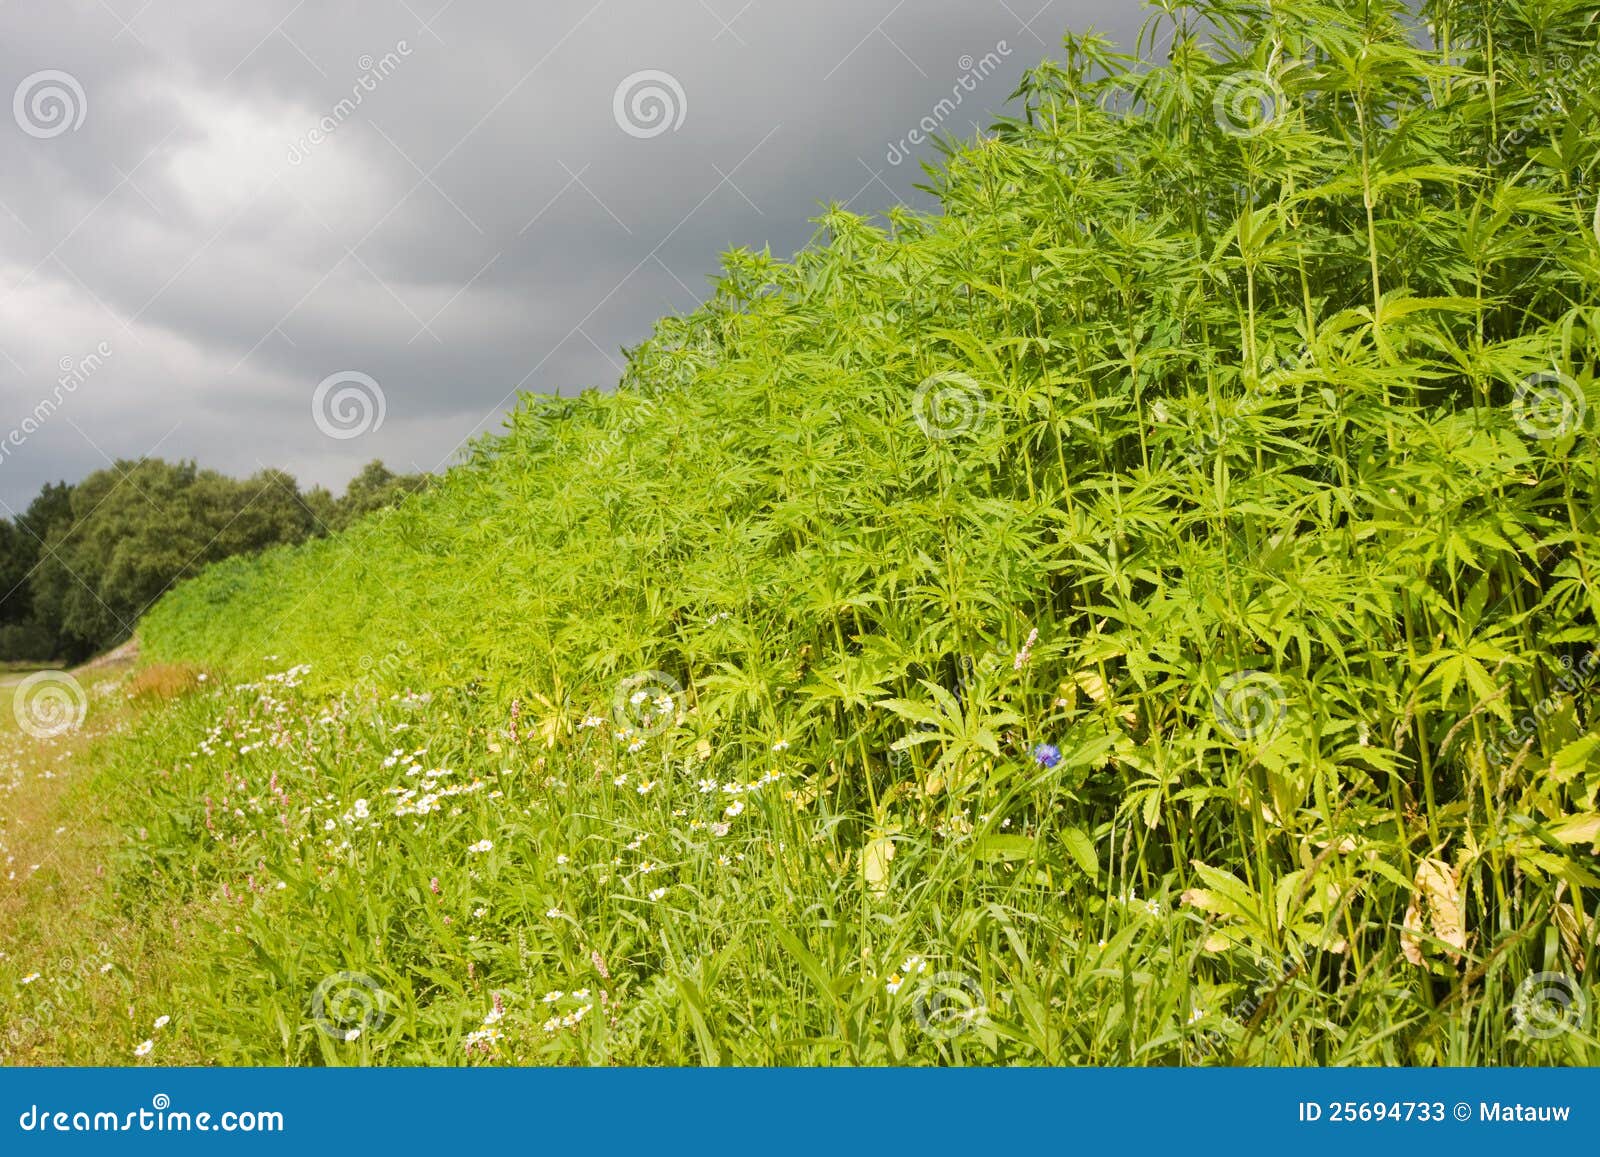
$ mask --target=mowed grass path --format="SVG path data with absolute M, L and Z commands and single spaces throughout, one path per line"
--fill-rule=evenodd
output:
M 19 670 L 0 675 L 0 1064 L 128 1063 L 137 1044 L 151 1036 L 156 1013 L 141 1006 L 160 997 L 174 963 L 170 931 L 132 926 L 118 915 L 109 864 L 126 835 L 119 825 L 120 805 L 93 776 L 97 745 L 124 729 L 142 708 L 133 701 L 137 649 L 127 646 L 71 672 L 89 698 L 82 725 L 64 735 L 43 738 L 28 734 L 19 725 L 14 699 L 31 670 Z M 137 976 L 128 966 L 141 960 Z M 186 1061 L 204 1061 L 185 1052 Z

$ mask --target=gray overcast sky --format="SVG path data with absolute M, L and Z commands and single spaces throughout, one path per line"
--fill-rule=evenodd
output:
M 1128 0 L 237 0 L 12 0 L 0 8 L 0 94 L 14 97 L 0 137 L 0 501 L 19 510 L 46 480 L 75 480 L 111 459 L 152 453 L 246 475 L 267 464 L 337 488 L 373 456 L 402 469 L 441 469 L 469 435 L 495 430 L 518 390 L 572 392 L 617 381 L 621 347 L 639 342 L 658 316 L 694 308 L 726 247 L 768 245 L 782 257 L 807 241 L 820 203 L 837 199 L 865 212 L 924 198 L 913 189 L 930 148 L 895 166 L 887 154 L 988 55 L 1005 56 L 943 127 L 966 136 L 1003 106 L 1022 69 L 1058 52 L 1061 31 L 1096 26 L 1131 48 L 1145 12 Z M 343 379 L 324 391 L 324 422 L 312 414 L 318 383 L 348 370 L 369 376 L 383 393 L 382 425 L 339 393 L 371 388 Z M 87 362 L 81 385 L 59 392 L 62 368 Z M 60 408 L 23 428 L 39 402 L 62 392 Z

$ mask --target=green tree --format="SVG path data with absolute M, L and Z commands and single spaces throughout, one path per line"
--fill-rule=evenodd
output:
M 85 478 L 70 494 L 71 520 L 53 522 L 30 584 L 38 619 L 57 628 L 64 656 L 80 657 L 127 638 L 144 610 L 175 582 L 222 558 L 305 539 L 316 528 L 316 516 L 290 474 L 267 469 L 242 482 L 188 463 L 146 460 L 118 462 Z
M 350 482 L 343 497 L 338 503 L 331 529 L 342 529 L 365 515 L 397 504 L 410 494 L 424 488 L 429 476 L 425 474 L 397 474 L 387 468 L 381 460 L 372 460 Z

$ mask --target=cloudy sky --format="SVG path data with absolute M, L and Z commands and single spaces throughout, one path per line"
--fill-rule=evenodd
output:
M 932 149 L 907 144 L 908 133 L 955 91 L 963 102 L 943 128 L 968 136 L 1002 106 L 1023 69 L 1058 50 L 1061 31 L 1096 26 L 1131 46 L 1144 13 L 1130 0 L 284 0 L 221 4 L 213 0 L 0 0 L 0 93 L 14 97 L 0 123 L 0 513 L 21 508 L 46 480 L 74 480 L 114 459 L 152 454 L 245 474 L 270 464 L 336 488 L 374 456 L 402 469 L 442 469 L 471 435 L 494 430 L 519 391 L 566 392 L 615 384 L 622 348 L 647 337 L 653 318 L 694 308 L 726 247 L 767 245 L 784 257 L 806 242 L 820 205 L 834 199 L 866 212 L 925 198 L 914 189 Z

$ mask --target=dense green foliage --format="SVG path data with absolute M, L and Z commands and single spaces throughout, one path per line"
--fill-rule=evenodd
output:
M 194 574 L 211 562 L 342 529 L 358 518 L 395 503 L 422 484 L 422 476 L 397 476 L 377 461 L 368 464 L 338 500 L 320 486 L 302 494 L 295 480 L 283 471 L 267 470 L 240 481 L 194 465 L 148 459 L 117 462 L 74 485 L 50 484 L 15 521 L 0 521 L 0 660 L 43 660 L 84 657 L 127 639 L 140 615 L 176 580 Z
M 152 928 L 180 913 L 192 975 L 172 997 L 202 1054 L 259 1061 L 1030 1062 L 1596 1062 L 1594 1022 L 1538 1033 L 1525 978 L 1548 971 L 1594 994 L 1600 777 L 1593 698 L 1597 595 L 1595 367 L 1600 351 L 1600 97 L 1563 81 L 1600 50 L 1590 4 L 1428 2 L 1426 37 L 1401 3 L 1163 3 L 1146 36 L 1171 42 L 1169 65 L 1136 68 L 1098 39 L 1067 37 L 1065 61 L 1029 73 L 1016 115 L 930 173 L 943 213 L 892 212 L 882 227 L 835 208 L 792 263 L 738 251 L 703 310 L 661 323 L 613 395 L 530 399 L 434 491 L 332 537 L 214 566 L 161 601 L 143 628 L 153 652 L 248 677 L 302 663 L 291 675 L 187 698 L 125 743 L 106 775 L 143 825 L 118 873 L 124 905 Z M 372 997 L 352 1039 L 317 1031 L 329 981 Z

